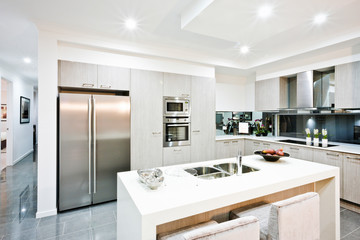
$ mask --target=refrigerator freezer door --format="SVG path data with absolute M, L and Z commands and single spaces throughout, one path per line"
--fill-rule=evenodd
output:
M 89 143 L 91 146 L 91 140 L 89 132 L 89 122 L 91 126 L 91 106 L 88 105 L 91 95 L 81 94 L 72 94 L 60 93 L 59 120 L 59 132 L 60 136 L 59 143 L 59 210 L 61 211 L 73 208 L 84 206 L 91 204 L 92 196 L 91 181 L 89 173 L 91 169 L 91 158 L 89 154 Z
M 94 122 L 95 124 L 94 129 L 96 137 L 95 146 L 96 150 L 94 170 L 97 171 L 92 175 L 97 177 L 94 180 L 94 188 L 93 203 L 98 203 L 116 199 L 117 179 L 116 172 L 126 171 L 130 171 L 130 98 L 122 96 L 98 95 L 94 96 L 95 101 L 94 108 Z

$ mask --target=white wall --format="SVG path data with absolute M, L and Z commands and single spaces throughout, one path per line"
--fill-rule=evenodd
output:
M 255 76 L 247 76 L 247 77 L 231 75 L 220 74 L 216 74 L 216 111 L 254 111 L 255 107 Z
M 13 150 L 13 164 L 14 164 L 21 160 L 33 151 L 33 127 L 32 116 L 34 108 L 33 90 L 33 86 L 22 80 L 18 79 L 14 79 L 12 82 L 13 86 L 13 91 L 12 95 L 13 109 L 12 113 L 13 119 L 13 137 L 14 141 Z M 20 124 L 20 96 L 22 96 L 30 99 L 30 123 Z
M 57 63 L 58 59 L 124 67 L 192 75 L 207 77 L 215 77 L 215 72 L 214 67 L 187 62 L 156 57 L 132 55 L 116 50 L 112 51 L 108 46 L 115 46 L 106 42 L 93 41 L 89 38 L 78 37 L 39 30 L 38 55 L 38 204 L 36 217 L 39 218 L 57 214 L 56 201 L 56 191 L 57 147 L 56 122 L 57 116 L 56 107 L 58 74 Z M 81 44 L 86 43 L 86 46 Z

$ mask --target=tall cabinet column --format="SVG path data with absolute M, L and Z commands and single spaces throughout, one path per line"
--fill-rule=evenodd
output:
M 131 104 L 131 170 L 158 167 L 162 166 L 162 140 L 163 132 L 162 128 L 163 120 L 162 122 L 163 73 L 157 72 L 131 69 L 131 84 L 130 88 Z

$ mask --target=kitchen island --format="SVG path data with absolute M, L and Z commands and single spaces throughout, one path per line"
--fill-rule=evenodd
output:
M 118 173 L 117 200 L 117 240 L 156 240 L 156 234 L 205 221 L 224 215 L 236 208 L 258 202 L 274 202 L 306 192 L 313 191 L 318 192 L 320 196 L 320 222 L 321 240 L 340 239 L 339 168 L 292 158 L 283 158 L 276 162 L 267 162 L 260 156 L 252 155 L 243 157 L 243 164 L 260 170 L 259 171 L 247 173 L 240 176 L 235 175 L 211 180 L 198 178 L 186 173 L 183 169 L 201 166 L 211 166 L 226 162 L 234 162 L 235 158 L 217 160 L 172 166 L 162 168 L 165 178 L 164 184 L 156 190 L 151 190 L 140 182 L 136 171 Z

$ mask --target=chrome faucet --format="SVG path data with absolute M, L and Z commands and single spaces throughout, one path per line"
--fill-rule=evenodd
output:
M 238 155 L 236 157 L 237 168 L 238 168 L 237 174 L 238 176 L 242 175 L 242 161 L 241 150 L 238 150 Z

